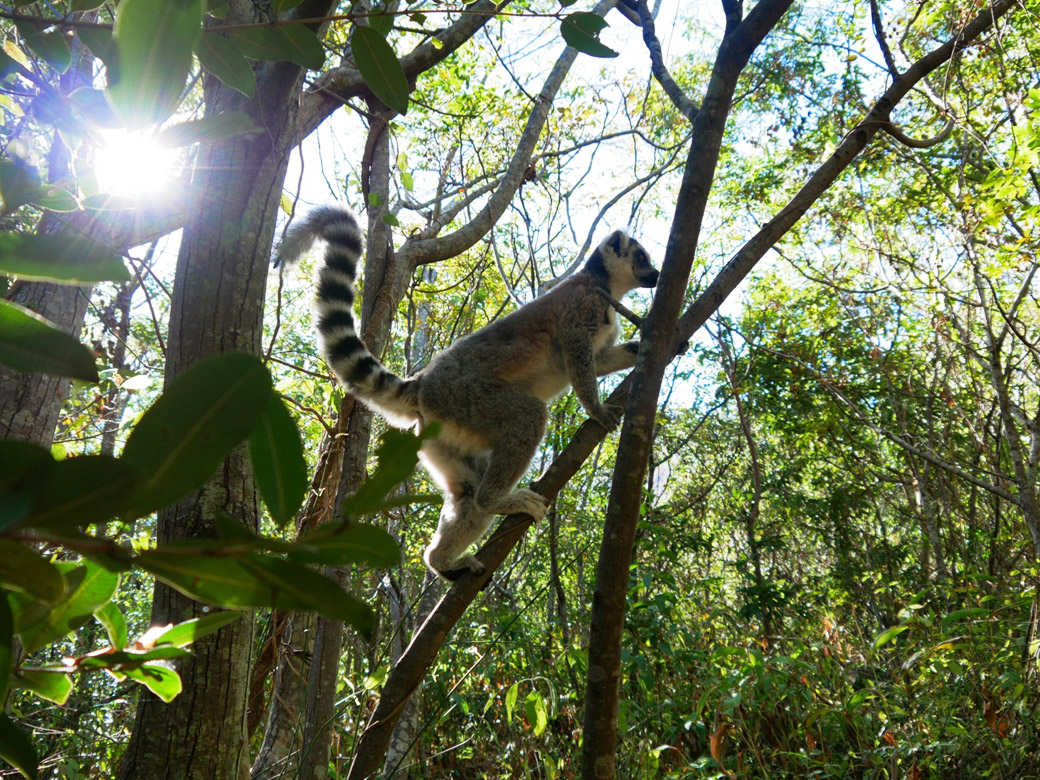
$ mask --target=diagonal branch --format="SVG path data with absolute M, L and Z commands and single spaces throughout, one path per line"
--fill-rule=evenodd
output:
M 623 6 L 635 13 L 642 31 L 643 39 L 650 55 L 652 72 L 671 101 L 682 114 L 692 122 L 698 108 L 695 102 L 688 97 L 671 75 L 664 62 L 661 43 L 656 35 L 655 22 L 645 0 L 620 0 Z

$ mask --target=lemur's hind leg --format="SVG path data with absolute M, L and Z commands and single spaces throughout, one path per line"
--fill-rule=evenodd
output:
M 527 469 L 543 437 L 548 417 L 547 406 L 538 399 L 510 388 L 508 392 L 503 392 L 497 397 L 502 411 L 491 446 L 490 458 L 476 493 L 476 505 L 490 514 L 506 514 L 523 513 L 531 515 L 537 522 L 544 516 L 547 506 L 546 498 L 528 489 L 513 489 Z
M 438 439 L 425 442 L 420 455 L 424 463 L 444 493 L 444 500 L 437 528 L 424 554 L 424 560 L 430 569 L 446 579 L 454 581 L 467 571 L 477 575 L 483 573 L 485 567 L 472 555 L 465 552 L 486 532 L 493 518 L 492 514 L 479 509 L 475 501 L 475 495 L 487 464 L 487 457 L 483 455 L 467 455 Z

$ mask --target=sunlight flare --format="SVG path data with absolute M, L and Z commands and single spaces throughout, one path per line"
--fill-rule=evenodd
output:
M 105 132 L 95 154 L 95 171 L 101 192 L 126 197 L 158 194 L 173 183 L 178 167 L 178 151 L 159 143 L 154 132 L 120 130 Z

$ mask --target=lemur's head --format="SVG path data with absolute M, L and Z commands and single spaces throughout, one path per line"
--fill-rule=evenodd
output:
M 612 295 L 619 298 L 629 291 L 638 287 L 655 288 L 659 277 L 659 271 L 652 266 L 647 252 L 636 240 L 619 230 L 612 233 L 603 241 L 592 254 L 586 264 L 586 270 L 605 279 Z

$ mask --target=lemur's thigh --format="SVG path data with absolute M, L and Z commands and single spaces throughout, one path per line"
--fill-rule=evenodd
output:
M 529 490 L 511 491 L 527 469 L 544 435 L 548 414 L 547 406 L 540 400 L 512 388 L 502 393 L 503 406 L 497 420 L 498 424 L 495 438 L 492 442 L 489 460 L 476 496 L 477 505 L 487 511 L 499 514 L 526 512 L 539 520 L 544 514 L 546 504 L 543 498 Z

